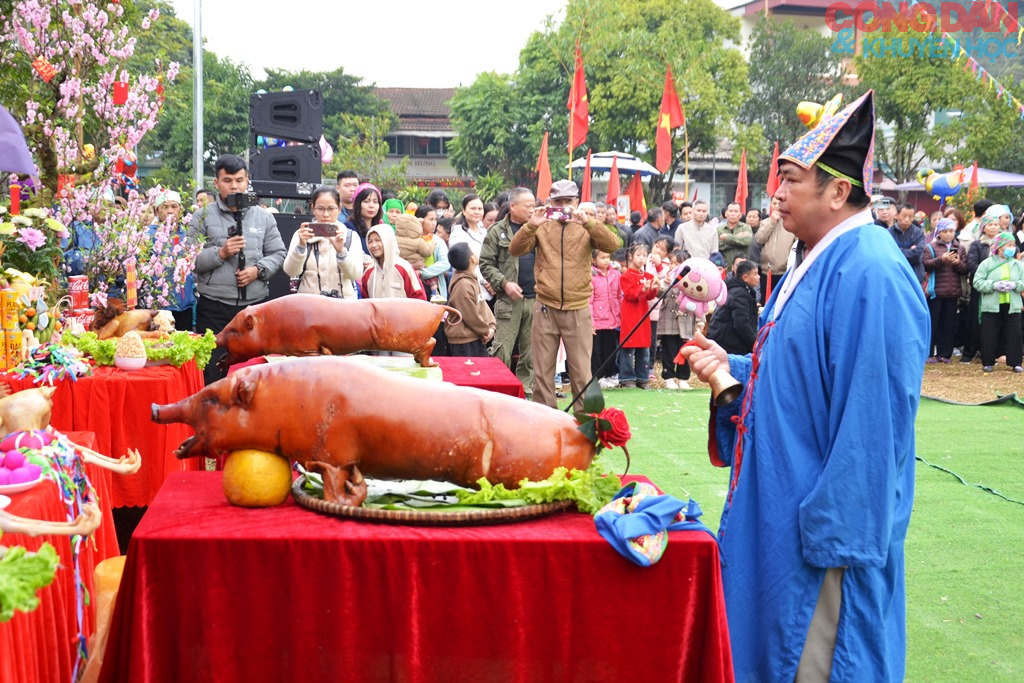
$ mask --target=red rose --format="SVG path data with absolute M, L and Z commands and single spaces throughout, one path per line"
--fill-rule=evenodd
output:
M 624 446 L 631 437 L 631 431 L 625 414 L 620 410 L 616 408 L 607 408 L 597 415 L 598 420 L 604 420 L 610 423 L 610 428 L 601 430 L 599 421 L 598 428 L 598 436 L 603 446 L 608 448 Z

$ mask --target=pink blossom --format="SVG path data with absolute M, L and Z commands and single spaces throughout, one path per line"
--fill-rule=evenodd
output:
M 26 244 L 30 250 L 34 251 L 40 247 L 44 246 L 46 242 L 46 237 L 42 232 L 34 228 L 25 227 L 17 231 L 18 236 L 16 241 Z

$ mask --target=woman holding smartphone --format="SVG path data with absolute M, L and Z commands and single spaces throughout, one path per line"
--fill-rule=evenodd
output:
M 342 298 L 358 298 L 353 284 L 361 276 L 363 268 L 363 252 L 359 235 L 337 221 L 341 207 L 340 195 L 334 187 L 322 186 L 314 191 L 310 203 L 311 211 L 314 221 L 302 223 L 292 238 L 283 266 L 284 271 L 292 278 L 293 290 L 303 293 L 335 292 Z

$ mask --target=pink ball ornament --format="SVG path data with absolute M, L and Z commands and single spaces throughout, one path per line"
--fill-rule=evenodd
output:
M 9 470 L 15 470 L 21 467 L 25 464 L 25 458 L 24 454 L 16 450 L 11 450 L 4 453 L 3 463 L 4 467 Z
M 26 466 L 22 466 L 10 472 L 9 483 L 13 485 L 28 483 L 38 479 L 38 472 L 33 476 L 32 470 Z
M 11 472 L 5 468 L 0 467 L 0 486 L 5 486 L 9 484 L 9 481 Z

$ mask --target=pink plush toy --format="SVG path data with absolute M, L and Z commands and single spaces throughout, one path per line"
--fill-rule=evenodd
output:
M 704 317 L 709 308 L 709 303 L 713 301 L 716 307 L 725 303 L 727 295 L 727 289 L 721 277 L 719 268 L 707 259 L 696 257 L 691 257 L 678 266 L 671 275 L 670 282 L 674 280 L 680 270 L 689 267 L 689 271 L 677 286 L 677 294 L 680 312 L 684 312 L 694 316 L 698 320 Z

